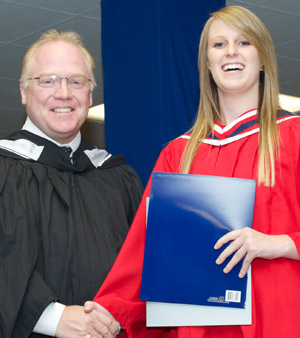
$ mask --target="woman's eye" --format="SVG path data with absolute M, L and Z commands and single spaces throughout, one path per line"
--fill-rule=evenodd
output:
M 224 45 L 224 43 L 222 42 L 216 42 L 214 45 L 214 47 L 218 48 L 219 47 L 223 47 Z
M 250 42 L 246 41 L 242 41 L 241 40 L 240 45 L 245 46 L 251 45 L 250 44 Z

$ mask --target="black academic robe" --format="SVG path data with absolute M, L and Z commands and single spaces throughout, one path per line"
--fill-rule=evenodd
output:
M 122 245 L 140 201 L 142 188 L 139 178 L 133 169 L 126 164 L 122 156 L 111 157 L 103 150 L 95 149 L 83 140 L 73 157 L 73 164 L 61 148 L 49 141 L 24 130 L 11 134 L 6 140 L 0 140 L 0 337 L 6 338 L 43 337 L 31 332 L 40 316 L 50 302 L 55 301 L 68 305 L 83 305 L 86 300 L 92 300 L 110 269 Z

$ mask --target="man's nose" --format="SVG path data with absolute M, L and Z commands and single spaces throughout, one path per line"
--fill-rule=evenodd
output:
M 55 91 L 55 92 L 54 96 L 56 97 L 68 99 L 68 98 L 72 98 L 73 95 L 68 83 L 68 79 L 64 78 L 63 77 L 60 81 L 60 83 L 56 86 Z

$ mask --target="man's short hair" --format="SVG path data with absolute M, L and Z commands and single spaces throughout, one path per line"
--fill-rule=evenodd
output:
M 85 46 L 80 35 L 73 31 L 67 31 L 59 32 L 54 29 L 50 29 L 40 36 L 41 37 L 32 44 L 27 51 L 23 59 L 22 68 L 20 79 L 22 84 L 26 89 L 27 83 L 27 79 L 31 70 L 32 62 L 34 60 L 34 56 L 39 47 L 45 44 L 58 41 L 64 41 L 74 45 L 82 52 L 87 66 L 89 70 L 92 85 L 90 86 L 92 91 L 96 85 L 95 77 L 94 75 L 95 63 L 93 58 L 91 54 Z

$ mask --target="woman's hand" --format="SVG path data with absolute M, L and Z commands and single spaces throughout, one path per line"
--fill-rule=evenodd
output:
M 288 235 L 266 235 L 250 228 L 242 228 L 244 229 L 234 230 L 221 237 L 216 243 L 214 247 L 217 250 L 230 241 L 232 241 L 224 251 L 219 256 L 216 261 L 217 265 L 222 264 L 232 253 L 233 256 L 224 269 L 224 273 L 230 272 L 235 265 L 244 258 L 243 264 L 238 277 L 243 278 L 246 274 L 251 263 L 255 258 L 272 259 L 283 257 L 300 260 L 299 254 L 293 241 Z
M 119 333 L 121 327 L 119 323 L 108 310 L 107 311 L 104 307 L 97 303 L 92 301 L 86 301 L 84 305 L 84 312 L 87 314 L 93 314 L 97 317 L 98 321 L 105 327 L 106 336 L 102 334 L 103 338 L 110 337 L 116 337 Z

